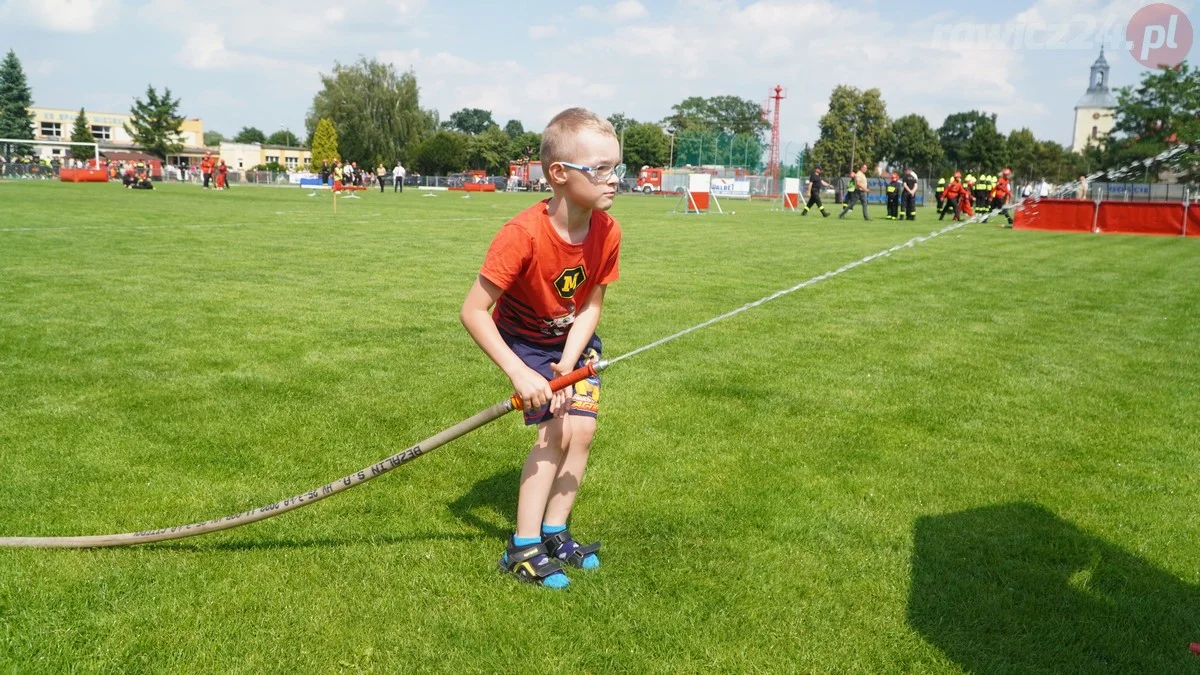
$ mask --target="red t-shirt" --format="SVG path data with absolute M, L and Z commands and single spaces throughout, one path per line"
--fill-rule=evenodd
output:
M 571 244 L 563 240 L 555 230 L 547 213 L 547 201 L 542 201 L 520 213 L 502 227 L 493 240 L 479 274 L 504 290 L 493 309 L 493 318 L 501 332 L 541 344 L 562 345 L 575 319 L 577 308 L 586 302 L 595 286 L 618 280 L 618 262 L 621 233 L 619 224 L 605 212 L 593 211 L 588 233 L 582 244 Z

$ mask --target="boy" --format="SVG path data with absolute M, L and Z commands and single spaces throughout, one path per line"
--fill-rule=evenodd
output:
M 597 568 L 599 542 L 582 546 L 565 527 L 583 476 L 595 427 L 601 381 L 595 376 L 563 391 L 551 392 L 547 380 L 572 371 L 589 359 L 600 359 L 601 343 L 595 334 L 607 285 L 618 279 L 619 225 L 607 214 L 625 171 L 613 126 L 590 111 L 573 107 L 554 116 L 542 135 L 541 158 L 554 196 L 523 211 L 503 226 L 493 240 L 477 279 L 465 299 L 459 318 L 473 339 L 511 381 L 514 390 L 523 402 L 526 425 L 537 425 L 537 438 L 524 464 L 519 487 L 517 527 L 498 566 L 522 580 L 558 589 L 569 584 L 562 563 L 583 569 Z

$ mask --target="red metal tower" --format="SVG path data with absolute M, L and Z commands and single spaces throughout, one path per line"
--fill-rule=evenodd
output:
M 781 170 L 780 143 L 780 102 L 787 97 L 787 90 L 778 85 L 769 92 L 768 105 L 773 112 L 770 149 L 767 170 L 772 179 L 772 188 L 777 184 Z

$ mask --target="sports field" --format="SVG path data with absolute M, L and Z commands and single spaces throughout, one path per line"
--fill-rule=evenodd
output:
M 473 671 L 792 672 L 1198 672 L 1187 644 L 1200 638 L 1200 240 L 1040 233 L 970 225 L 833 277 L 628 360 L 605 372 L 600 429 L 571 529 L 603 543 L 601 570 L 573 573 L 570 589 L 559 593 L 518 584 L 495 566 L 514 519 L 517 476 L 531 436 L 514 414 L 362 487 L 277 519 L 182 542 L 106 550 L 0 550 L 0 671 L 321 672 Z M 0 536 L 106 534 L 191 523 L 271 503 L 365 467 L 506 397 L 509 385 L 458 324 L 458 309 L 496 229 L 536 195 L 390 192 L 338 203 L 295 189 L 243 188 L 217 194 L 182 185 L 136 194 L 114 186 L 46 183 L 0 183 Z M 620 281 L 609 289 L 600 331 L 609 358 L 938 227 L 929 209 L 909 223 L 818 218 L 771 212 L 769 203 L 724 204 L 737 215 L 670 216 L 673 199 L 622 195 L 612 211 L 624 228 Z

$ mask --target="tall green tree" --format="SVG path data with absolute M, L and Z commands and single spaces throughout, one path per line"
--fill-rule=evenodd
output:
M 1014 173 L 1018 176 L 1028 180 L 1035 178 L 1035 168 L 1038 164 L 1038 153 L 1039 149 L 1038 142 L 1032 131 L 1026 128 L 1011 131 L 1006 141 L 1008 160 L 1008 166 L 1013 169 Z
M 482 133 L 490 128 L 498 126 L 494 120 L 490 111 L 477 108 L 465 108 L 450 114 L 447 124 L 450 129 L 473 135 Z
M 420 109 L 417 80 L 412 71 L 398 73 L 392 65 L 363 58 L 351 65 L 335 64 L 332 75 L 321 75 L 322 88 L 315 96 L 306 120 L 306 126 L 310 139 L 314 134 L 319 120 L 327 117 L 338 131 L 338 146 L 342 157 L 362 163 L 390 163 L 406 157 L 436 125 L 436 118 L 431 119 L 433 113 Z
M 885 156 L 895 168 L 910 167 L 931 175 L 940 170 L 946 159 L 937 134 L 924 117 L 918 114 L 910 114 L 897 119 L 892 123 L 890 149 Z
M 93 133 L 84 108 L 81 108 L 74 122 L 70 139 L 72 142 L 85 143 L 96 143 Z M 71 146 L 70 154 L 74 158 L 84 160 L 94 157 L 93 149 L 80 146 Z
M 637 122 L 623 113 L 613 113 L 606 118 L 609 123 L 613 125 L 614 131 L 619 137 L 623 130 L 627 130 L 629 126 Z
M 636 173 L 642 166 L 662 167 L 667 165 L 670 139 L 659 125 L 651 123 L 640 123 L 634 122 L 625 128 L 625 140 L 623 161 L 628 165 L 630 173 Z
M 1177 144 L 1189 144 L 1193 150 L 1179 156 L 1165 167 L 1152 166 L 1139 169 L 1142 175 L 1148 171 L 1153 176 L 1165 168 L 1177 171 L 1186 181 L 1200 181 L 1200 68 L 1192 68 L 1186 61 L 1177 66 L 1144 73 L 1139 84 L 1118 89 L 1114 125 L 1101 157 L 1105 169 L 1116 169 L 1152 157 Z
M 125 130 L 132 138 L 136 144 L 140 146 L 148 153 L 165 160 L 168 154 L 176 154 L 184 148 L 178 132 L 184 119 L 178 112 L 180 98 L 172 99 L 170 89 L 165 87 L 161 98 L 153 86 L 147 86 L 146 100 L 136 99 L 132 108 L 130 123 L 124 125 Z
M 828 176 L 835 176 L 864 163 L 870 166 L 884 158 L 888 150 L 888 143 L 892 141 L 891 124 L 880 90 L 870 89 L 864 92 L 850 86 L 840 85 L 831 93 L 828 111 L 819 121 L 820 137 L 813 148 L 814 161 L 824 168 Z
M 313 168 L 319 170 L 326 161 L 331 167 L 333 162 L 341 157 L 338 147 L 338 134 L 332 122 L 327 118 L 321 118 L 317 123 L 312 138 L 311 148 L 312 164 Z
M 462 132 L 440 131 L 423 141 L 416 149 L 413 163 L 418 171 L 426 175 L 442 175 L 462 170 L 466 165 L 468 154 L 468 136 Z
M 278 145 L 290 147 L 300 147 L 300 140 L 296 134 L 289 129 L 282 129 L 273 133 L 266 138 L 266 143 L 272 145 Z
M 512 139 L 515 139 L 525 133 L 524 127 L 520 120 L 512 119 L 507 122 L 504 128 L 505 133 Z
M 517 161 L 526 159 L 526 150 L 528 147 L 529 153 L 528 159 L 536 161 L 540 159 L 541 134 L 531 131 L 527 131 L 513 139 L 510 152 L 509 159 L 513 161 Z
M 0 66 L 0 138 L 33 139 L 33 115 L 30 109 L 32 105 L 32 94 L 19 59 L 11 48 Z M 10 153 L 21 154 L 28 154 L 32 152 L 32 146 L 9 147 Z
M 1007 142 L 996 126 L 996 115 L 973 110 L 949 115 L 937 132 L 948 161 L 955 169 L 975 172 L 982 171 L 993 171 L 1007 162 Z
M 733 135 L 744 134 L 762 135 L 770 126 L 762 117 L 761 108 L 756 102 L 734 96 L 716 96 L 711 98 L 689 97 L 672 107 L 672 114 L 663 120 L 663 125 L 674 129 L 678 132 L 702 132 L 725 133 Z
M 266 136 L 264 132 L 255 127 L 243 127 L 234 137 L 233 142 L 238 143 L 257 143 L 261 144 L 266 142 Z
M 471 169 L 485 170 L 491 175 L 502 175 L 507 173 L 511 140 L 505 132 L 497 126 L 492 126 L 477 134 L 470 136 L 467 145 L 467 166 Z
M 226 140 L 222 133 L 215 131 L 205 131 L 203 134 L 203 142 L 205 146 L 216 146 Z

